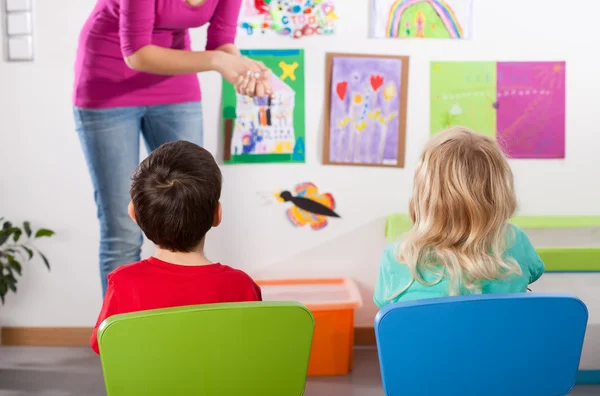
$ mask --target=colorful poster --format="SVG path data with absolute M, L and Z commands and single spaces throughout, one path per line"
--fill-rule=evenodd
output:
M 433 62 L 431 66 L 431 130 L 432 134 L 453 125 L 464 125 L 480 133 L 495 137 L 511 158 L 565 158 L 565 74 L 566 66 L 565 62 Z
M 357 55 L 345 54 L 327 54 L 326 110 L 325 127 L 324 163 L 347 165 L 404 167 L 408 67 L 408 58 L 400 56 Z
M 332 35 L 335 31 L 335 24 L 338 18 L 335 9 L 334 0 L 242 0 L 242 4 L 238 24 L 239 30 L 246 35 L 259 35 L 271 32 L 295 38 L 314 35 Z
M 449 39 L 471 39 L 473 7 L 473 0 L 373 0 L 372 23 L 372 36 L 376 38 L 426 38 Z
M 304 99 L 304 63 L 303 50 L 242 50 L 243 55 L 261 61 L 272 70 L 271 82 L 274 93 L 273 97 L 252 98 L 236 93 L 233 86 L 225 81 L 223 82 L 222 111 L 225 138 L 224 159 L 226 164 L 254 163 L 303 163 L 305 159 L 305 135 L 304 122 L 305 118 Z

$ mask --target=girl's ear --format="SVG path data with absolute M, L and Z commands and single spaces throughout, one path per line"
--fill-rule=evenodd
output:
M 128 213 L 131 219 L 137 224 L 137 222 L 135 216 L 135 212 L 134 207 L 132 202 L 130 201 L 129 205 L 128 206 Z
M 220 224 L 222 220 L 222 207 L 220 203 L 221 202 L 219 202 L 214 214 L 212 227 L 218 227 Z

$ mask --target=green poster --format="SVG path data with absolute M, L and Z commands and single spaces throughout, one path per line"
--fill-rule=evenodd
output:
M 432 135 L 451 126 L 467 126 L 481 133 L 495 138 L 496 130 L 496 113 L 495 109 L 496 97 L 496 62 L 431 62 L 431 96 L 430 129 Z
M 233 86 L 227 82 L 223 81 L 222 111 L 224 134 L 224 160 L 226 164 L 263 163 L 305 163 L 305 118 L 304 77 L 304 50 L 242 50 L 242 55 L 261 61 L 273 71 L 270 80 L 273 89 L 274 97 L 251 98 L 247 96 L 236 94 Z

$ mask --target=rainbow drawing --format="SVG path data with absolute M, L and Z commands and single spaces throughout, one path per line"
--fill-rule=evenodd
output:
M 464 39 L 469 37 L 472 8 L 472 0 L 374 0 L 374 7 L 373 36 L 384 38 L 433 38 Z

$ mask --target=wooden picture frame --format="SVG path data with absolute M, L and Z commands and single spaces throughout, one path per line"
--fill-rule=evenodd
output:
M 323 164 L 332 165 L 361 166 L 404 168 L 405 162 L 407 100 L 408 87 L 409 56 L 367 54 L 327 53 L 326 58 Z M 376 60 L 382 60 L 381 69 L 374 67 L 368 71 L 369 76 L 353 72 L 353 82 L 345 80 L 333 81 L 335 58 L 344 58 L 344 62 L 351 63 L 351 59 L 358 60 L 357 65 L 371 61 L 371 66 L 376 66 Z M 341 120 L 334 115 L 332 119 L 333 106 L 338 106 L 337 110 L 345 114 Z M 357 87 L 367 86 L 365 90 L 356 91 Z M 332 151 L 332 140 L 335 136 L 336 142 Z M 379 108 L 381 104 L 387 108 L 383 110 Z M 332 131 L 332 121 L 335 127 L 336 131 Z M 354 114 L 360 107 L 359 114 Z M 347 149 L 342 152 L 343 146 Z M 395 60 L 400 62 L 389 62 Z

